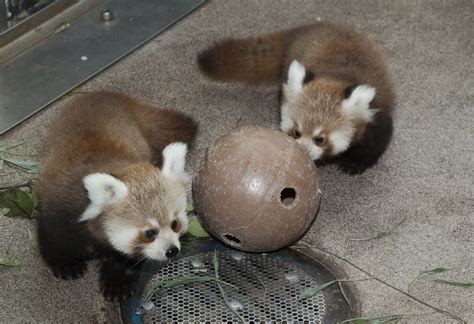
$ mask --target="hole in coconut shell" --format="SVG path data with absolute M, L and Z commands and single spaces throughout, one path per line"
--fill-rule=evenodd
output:
M 225 234 L 224 233 L 223 238 L 228 244 L 236 246 L 234 245 L 236 245 L 240 246 L 241 242 L 240 239 L 230 234 Z
M 296 198 L 296 190 L 293 188 L 285 188 L 281 191 L 280 196 L 280 201 L 285 207 L 289 207 L 290 206 L 295 202 Z

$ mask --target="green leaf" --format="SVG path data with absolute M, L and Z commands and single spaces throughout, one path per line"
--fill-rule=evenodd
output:
M 217 253 L 215 250 L 213 256 L 213 261 L 214 275 L 216 279 L 219 279 L 219 265 L 217 257 Z
M 188 230 L 188 234 L 192 235 L 192 236 L 200 238 L 209 237 L 209 235 L 204 229 L 201 225 L 196 216 L 193 216 L 189 218 Z
M 19 188 L 15 188 L 4 191 L 0 191 L 0 207 L 4 212 L 4 216 L 9 217 L 18 217 L 31 218 L 31 216 L 35 207 L 35 201 L 32 193 L 24 191 Z
M 454 270 L 454 268 L 445 268 L 439 267 L 431 270 L 422 271 L 418 276 L 418 277 L 423 276 L 429 276 L 442 273 L 447 271 Z
M 195 284 L 199 283 L 203 283 L 211 281 L 216 281 L 216 277 L 206 276 L 180 276 L 178 277 L 174 277 L 164 278 L 154 283 L 150 291 L 146 297 L 144 301 L 149 301 L 153 295 L 157 295 L 162 293 L 177 286 Z M 224 281 L 219 280 L 220 283 L 236 289 L 238 289 L 237 287 L 231 284 Z
M 3 159 L 6 163 L 23 171 L 29 173 L 37 173 L 39 170 L 39 163 L 32 161 L 25 160 L 21 160 L 6 158 L 4 157 Z
M 394 230 L 406 221 L 406 218 L 404 219 L 392 227 L 384 231 L 383 231 L 371 236 L 362 238 L 350 238 L 350 240 L 355 241 L 366 241 L 370 240 L 379 239 L 389 235 Z
M 36 191 L 32 190 L 31 193 L 31 198 L 33 202 L 33 206 L 34 206 L 33 208 L 35 211 L 38 205 L 38 197 L 36 193 Z
M 344 288 L 343 290 L 342 284 L 339 280 L 338 283 L 339 289 L 346 302 L 349 306 L 352 311 L 352 306 L 346 294 Z
M 315 295 L 321 291 L 325 289 L 333 284 L 337 282 L 337 280 L 335 280 L 313 287 L 311 287 L 306 289 L 299 295 L 298 300 L 304 300 L 309 298 Z
M 21 265 L 21 261 L 19 259 L 12 255 L 8 255 L 5 257 L 0 257 L 0 266 L 11 267 L 17 267 Z
M 470 288 L 474 287 L 474 282 L 458 282 L 450 281 L 442 279 L 433 279 L 432 281 L 449 285 L 466 288 Z
M 213 259 L 213 263 L 214 271 L 216 282 L 222 298 L 223 298 L 224 302 L 228 308 L 238 319 L 241 323 L 245 323 L 245 321 L 240 315 L 232 306 L 228 299 L 227 295 L 219 280 L 219 265 L 217 257 L 217 253 L 218 252 L 214 251 Z
M 25 228 L 27 229 L 28 236 L 30 241 L 31 248 L 32 247 L 35 252 L 39 253 L 39 246 L 38 239 L 36 233 L 32 232 L 29 228 Z
M 186 209 L 186 213 L 187 211 L 188 215 L 190 214 L 194 214 L 194 208 L 193 204 L 189 203 L 188 202 Z
M 21 142 L 10 145 L 9 146 L 0 148 L 0 151 L 7 151 L 12 149 L 13 148 L 23 145 L 26 141 L 27 140 L 25 140 L 21 141 Z
M 368 317 L 354 318 L 342 321 L 339 323 L 344 323 L 363 324 L 376 324 L 392 322 L 400 320 L 403 316 L 401 315 L 387 315 L 389 316 L 372 317 Z

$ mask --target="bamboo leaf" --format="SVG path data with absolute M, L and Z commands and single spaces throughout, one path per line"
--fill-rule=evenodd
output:
M 209 235 L 204 229 L 200 223 L 196 216 L 189 217 L 188 233 L 193 236 L 196 237 L 200 238 L 209 237 Z
M 27 229 L 28 236 L 30 241 L 31 248 L 32 247 L 35 252 L 39 253 L 39 246 L 38 239 L 36 233 L 32 232 L 29 228 L 25 228 Z
M 325 289 L 333 284 L 337 282 L 337 280 L 333 280 L 333 281 L 328 282 L 317 286 L 308 288 L 306 289 L 299 295 L 298 300 L 304 300 L 309 298 L 315 295 L 321 291 Z
M 449 285 L 454 286 L 466 288 L 470 288 L 474 287 L 474 282 L 460 282 L 450 281 L 442 279 L 433 279 L 432 281 Z
M 17 267 L 21 265 L 21 261 L 19 259 L 12 255 L 8 255 L 5 257 L 0 257 L 0 266 L 9 267 Z
M 387 315 L 389 316 L 372 317 L 368 317 L 354 318 L 342 321 L 339 323 L 344 323 L 363 324 L 376 324 L 394 322 L 399 320 L 404 316 L 400 315 Z
M 4 212 L 4 216 L 9 217 L 16 217 L 31 218 L 33 212 L 35 207 L 35 200 L 32 194 L 28 192 L 24 191 L 19 188 L 14 188 L 4 191 L 0 191 L 0 207 Z
M 429 276 L 433 275 L 438 274 L 452 270 L 454 270 L 454 268 L 448 268 L 438 267 L 433 269 L 420 272 L 420 273 L 418 276 L 418 277 L 423 276 Z
M 220 284 L 219 279 L 219 265 L 216 251 L 214 251 L 213 260 L 214 273 L 215 275 L 217 285 L 219 289 L 221 295 L 226 305 L 231 311 L 238 319 L 241 323 L 245 323 L 245 321 L 237 312 L 232 306 L 227 297 L 227 295 L 224 289 Z
M 27 140 L 25 140 L 21 141 L 21 142 L 10 145 L 9 146 L 0 148 L 0 151 L 7 151 L 12 149 L 13 148 L 23 145 L 26 141 Z
M 186 213 L 187 211 L 188 215 L 190 214 L 194 214 L 194 208 L 193 204 L 189 203 L 188 202 L 186 209 Z
M 339 280 L 338 283 L 339 289 L 346 302 L 349 306 L 352 311 L 352 306 L 346 294 L 344 288 L 343 290 L 342 284 Z
M 162 293 L 168 290 L 182 285 L 186 285 L 209 282 L 210 281 L 216 281 L 215 277 L 205 276 L 182 276 L 179 277 L 164 278 L 160 280 L 153 284 L 153 286 L 147 296 L 144 300 L 149 301 L 153 295 L 157 295 Z M 219 282 L 225 285 L 229 286 L 233 288 L 238 289 L 237 287 L 228 283 L 224 281 L 219 280 Z
M 23 160 L 19 160 L 15 159 L 7 158 L 4 157 L 3 160 L 9 165 L 17 168 L 25 172 L 30 173 L 37 173 L 39 170 L 39 163 L 33 161 Z
M 379 239 L 389 235 L 398 227 L 406 221 L 406 218 L 404 218 L 404 219 L 390 228 L 384 231 L 378 233 L 374 235 L 362 238 L 350 238 L 350 240 L 355 241 L 365 241 Z
M 216 251 L 214 251 L 213 258 L 213 262 L 214 274 L 216 279 L 219 279 L 219 265 L 217 257 L 217 255 Z

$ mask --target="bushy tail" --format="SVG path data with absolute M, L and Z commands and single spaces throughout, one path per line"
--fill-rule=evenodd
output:
M 291 31 L 282 31 L 261 36 L 256 38 L 236 39 L 227 39 L 219 42 L 199 54 L 197 59 L 200 70 L 209 77 L 216 80 L 229 81 L 260 82 L 278 82 L 281 78 L 283 65 L 286 50 L 288 46 Z

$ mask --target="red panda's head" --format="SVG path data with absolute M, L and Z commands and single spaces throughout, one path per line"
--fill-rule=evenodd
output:
M 165 261 L 177 255 L 180 249 L 179 237 L 187 230 L 188 222 L 186 214 L 186 184 L 190 179 L 184 170 L 187 145 L 182 143 L 174 143 L 167 146 L 163 152 L 163 166 L 161 170 L 149 163 L 141 163 L 133 164 L 113 175 L 102 173 L 94 173 L 86 176 L 83 180 L 90 202 L 78 221 L 87 221 L 97 236 L 104 236 L 105 240 L 116 250 L 132 258 L 147 258 L 160 261 Z
M 345 151 L 356 138 L 362 134 L 367 123 L 371 122 L 376 111 L 368 106 L 375 96 L 375 89 L 366 85 L 352 86 L 343 81 L 324 77 L 309 79 L 305 67 L 294 59 L 289 68 L 287 81 L 283 86 L 283 94 L 281 110 L 281 130 L 293 137 L 305 148 L 314 161 L 325 157 L 337 155 Z

